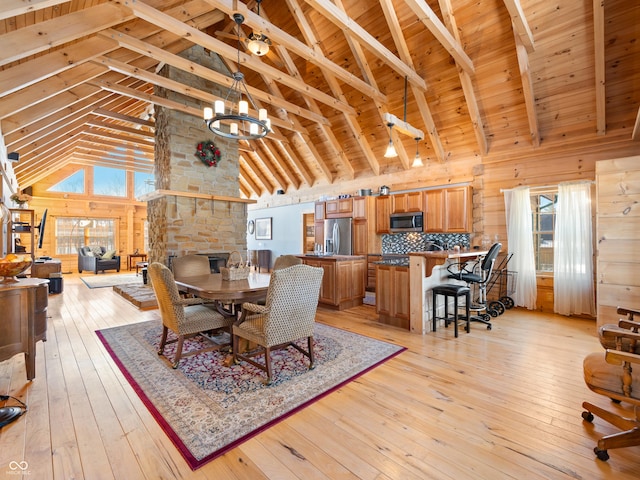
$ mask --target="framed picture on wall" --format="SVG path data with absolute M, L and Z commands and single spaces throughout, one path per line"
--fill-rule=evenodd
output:
M 260 240 L 272 240 L 272 217 L 266 218 L 259 218 L 255 220 L 255 239 Z

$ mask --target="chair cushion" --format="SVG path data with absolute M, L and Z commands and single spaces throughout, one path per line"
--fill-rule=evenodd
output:
M 450 284 L 442 284 L 436 286 L 432 289 L 435 294 L 440 294 L 444 295 L 457 296 L 464 295 L 471 290 L 466 285 Z
M 617 365 L 606 362 L 604 352 L 597 352 L 589 355 L 584 359 L 583 364 L 584 379 L 587 385 L 618 393 L 623 395 L 623 369 L 622 365 Z M 632 398 L 640 399 L 640 375 L 634 375 L 632 385 Z

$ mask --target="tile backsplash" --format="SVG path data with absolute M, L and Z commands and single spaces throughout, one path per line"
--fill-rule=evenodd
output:
M 430 250 L 430 245 L 435 244 L 442 246 L 447 246 L 451 248 L 457 245 L 463 248 L 470 247 L 470 234 L 427 234 L 416 232 L 407 232 L 409 233 L 385 234 L 382 235 L 382 254 L 405 254 L 410 252 Z

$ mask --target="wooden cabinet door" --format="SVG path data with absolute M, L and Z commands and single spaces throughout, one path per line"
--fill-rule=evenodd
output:
M 354 197 L 353 200 L 353 220 L 367 220 L 367 197 Z
M 462 233 L 471 231 L 471 198 L 470 187 L 460 187 L 458 188 L 449 188 L 444 190 L 445 194 L 445 230 L 448 232 L 460 232 Z
M 353 295 L 352 289 L 354 278 L 353 273 L 352 262 L 336 262 L 336 284 L 341 286 L 336 293 L 336 298 L 338 304 L 352 299 Z
M 444 190 L 441 189 L 437 190 L 429 190 L 424 192 L 424 221 L 423 232 L 441 232 L 445 231 L 444 216 L 444 209 L 445 205 L 444 200 Z
M 390 225 L 391 203 L 391 196 L 380 196 L 376 198 L 375 206 L 376 204 L 376 233 L 390 233 Z
M 410 284 L 409 275 L 409 268 L 394 268 L 393 283 L 393 298 L 392 315 L 398 318 L 409 319 L 410 313 L 409 282 Z
M 366 289 L 370 291 L 376 291 L 376 267 L 377 265 L 373 262 L 382 261 L 382 255 L 368 255 L 368 259 L 367 278 Z
M 410 192 L 402 194 L 397 194 L 392 196 L 393 200 L 392 213 L 421 212 L 423 209 L 422 191 L 417 192 Z
M 376 313 L 391 316 L 393 311 L 392 302 L 392 267 L 384 265 L 376 265 L 376 281 L 377 285 L 376 294 Z
M 366 255 L 368 252 L 368 224 L 366 220 L 354 220 L 352 224 L 353 232 L 353 255 Z
M 333 305 L 337 305 L 336 298 L 335 266 L 335 262 L 331 261 L 311 260 L 305 259 L 304 263 L 311 266 L 323 268 L 324 271 L 319 296 L 319 302 Z
M 367 264 L 366 260 L 362 259 L 362 260 L 353 260 L 352 297 L 354 299 L 359 297 L 362 298 L 365 296 L 367 277 Z
M 317 243 L 321 245 L 324 245 L 324 221 L 322 220 L 320 221 L 316 221 L 314 225 L 315 227 L 315 243 Z
M 325 219 L 325 202 L 316 202 L 315 205 L 314 214 L 314 218 L 315 222 L 322 221 Z
M 350 196 L 350 198 L 346 198 L 334 200 L 330 200 L 326 201 L 325 208 L 325 218 L 336 218 L 351 217 L 353 213 L 353 200 Z

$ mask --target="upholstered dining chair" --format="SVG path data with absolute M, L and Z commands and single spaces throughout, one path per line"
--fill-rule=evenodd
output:
M 313 338 L 315 319 L 323 273 L 323 269 L 304 265 L 295 265 L 272 271 L 265 305 L 250 303 L 243 303 L 241 318 L 233 326 L 233 362 L 245 361 L 266 372 L 266 383 L 270 384 L 272 380 L 271 352 L 276 349 L 293 347 L 309 359 L 309 369 L 314 369 Z M 244 338 L 258 347 L 244 353 L 239 352 L 239 338 Z M 295 342 L 302 339 L 308 340 L 306 350 Z M 259 355 L 264 355 L 264 364 L 253 359 Z
M 215 350 L 228 346 L 230 342 L 219 344 L 213 341 L 208 336 L 201 336 L 210 342 L 211 346 L 183 354 L 183 348 L 184 340 L 198 335 L 202 332 L 224 329 L 230 332 L 235 317 L 222 315 L 213 304 L 204 304 L 201 298 L 181 298 L 173 274 L 166 266 L 155 261 L 148 266 L 148 274 L 158 303 L 163 325 L 163 330 L 158 354 L 163 356 L 165 345 L 178 342 L 172 364 L 173 368 L 177 368 L 181 358 L 203 352 Z M 176 335 L 175 339 L 167 340 L 169 329 Z
M 294 255 L 281 255 L 276 258 L 274 263 L 273 270 L 279 270 L 277 269 L 287 268 L 294 265 L 298 265 L 303 263 L 302 259 Z
M 171 265 L 174 277 L 178 279 L 186 277 L 211 274 L 211 269 L 209 259 L 208 257 L 203 255 L 188 254 L 186 255 L 177 257 L 172 260 Z
M 635 367 L 640 373 L 640 355 L 632 352 L 608 349 L 604 352 L 592 353 L 585 358 L 583 363 L 584 379 L 588 388 L 596 393 L 610 398 L 615 402 L 623 402 L 633 404 L 634 418 L 626 418 L 621 415 L 597 406 L 589 402 L 583 402 L 582 406 L 585 410 L 582 414 L 583 419 L 589 422 L 593 421 L 594 415 L 619 428 L 620 432 L 604 436 L 599 440 L 594 450 L 598 459 L 605 461 L 609 459 L 608 450 L 640 445 L 640 374 L 632 372 Z M 618 337 L 626 337 L 628 341 L 640 341 L 640 334 L 628 330 L 617 332 Z

